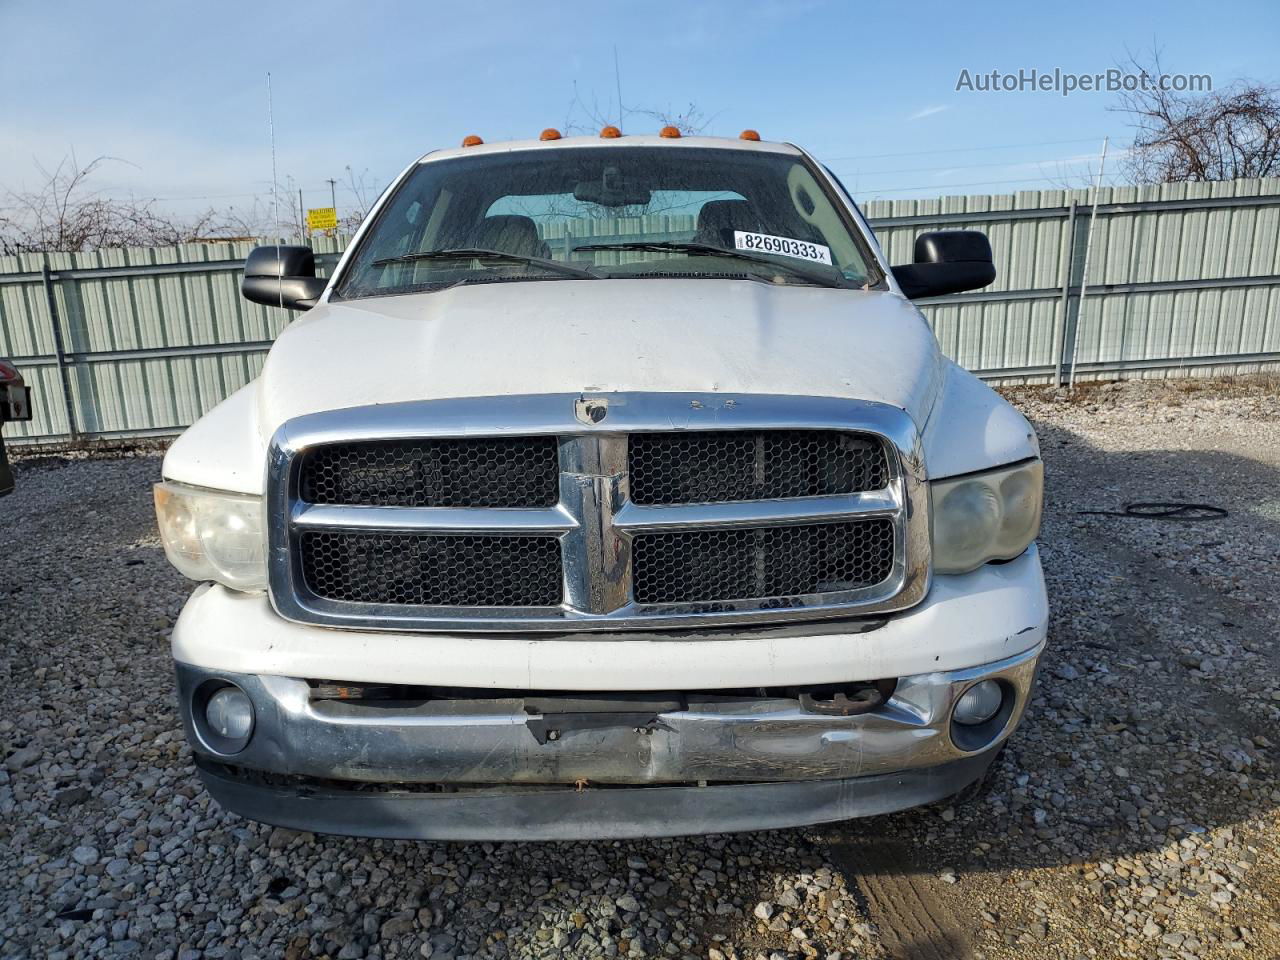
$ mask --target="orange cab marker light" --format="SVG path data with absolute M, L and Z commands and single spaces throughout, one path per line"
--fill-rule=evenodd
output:
M 760 141 L 760 135 L 755 129 L 747 129 L 740 132 L 739 139 L 746 141 Z
M 665 138 L 681 138 L 681 132 L 677 127 L 670 125 L 664 127 L 659 131 L 659 136 Z
M 561 133 L 557 130 L 553 128 L 546 128 L 541 133 L 539 139 L 542 141 L 552 141 L 561 139 Z
M 600 138 L 620 138 L 622 134 L 621 130 L 616 126 L 611 125 L 607 125 L 602 128 L 599 134 Z
M 464 147 L 469 147 L 478 145 L 482 145 L 484 141 L 479 136 L 472 134 L 474 135 L 467 135 L 462 141 L 461 145 Z

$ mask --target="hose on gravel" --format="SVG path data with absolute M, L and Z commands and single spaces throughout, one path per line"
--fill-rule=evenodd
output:
M 1196 521 L 1221 519 L 1229 516 L 1228 510 L 1215 505 L 1185 502 L 1133 502 L 1125 504 L 1120 511 L 1100 510 L 1088 510 L 1076 511 L 1080 515 L 1095 515 L 1126 518 L 1134 518 L 1177 521 Z

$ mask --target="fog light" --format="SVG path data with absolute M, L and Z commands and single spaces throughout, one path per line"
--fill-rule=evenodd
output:
M 235 686 L 227 686 L 218 690 L 208 699 L 205 709 L 205 717 L 211 731 L 219 736 L 229 741 L 241 741 L 247 738 L 252 729 L 254 716 L 251 702 L 245 693 Z
M 972 686 L 959 698 L 954 709 L 953 716 L 956 722 L 965 725 L 977 725 L 990 720 L 1000 709 L 1003 699 L 1003 690 L 998 682 L 989 679 L 980 681 Z

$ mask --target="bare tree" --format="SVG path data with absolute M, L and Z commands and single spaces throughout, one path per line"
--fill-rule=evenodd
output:
M 28 191 L 6 191 L 3 196 L 7 212 L 0 220 L 0 254 L 49 251 L 74 252 L 114 246 L 165 246 L 191 241 L 220 231 L 219 215 L 212 209 L 180 220 L 155 210 L 155 200 L 113 199 L 93 189 L 89 181 L 102 165 L 116 158 L 101 156 L 82 166 L 72 152 L 51 169 L 37 163 L 43 181 L 37 189 Z
M 1158 50 L 1152 52 L 1147 64 L 1131 57 L 1125 68 L 1151 81 L 1135 90 L 1122 92 L 1115 110 L 1129 115 L 1135 138 L 1122 162 L 1133 179 L 1142 182 L 1212 181 L 1280 175 L 1280 86 L 1241 79 L 1218 91 L 1190 93 L 1162 89 L 1158 79 L 1164 76 Z
M 703 133 L 714 119 L 699 108 L 696 103 L 691 102 L 682 110 L 676 110 L 670 107 L 663 109 L 637 109 L 631 112 L 651 118 L 658 126 L 674 126 L 684 135 L 697 135 Z
M 248 204 L 239 206 L 233 205 L 217 213 L 217 224 L 204 239 L 215 240 L 245 240 L 267 238 L 297 238 L 305 228 L 300 224 L 297 206 L 289 200 L 295 194 L 283 191 L 278 210 L 273 208 L 269 193 L 265 196 L 254 196 Z
M 273 203 L 270 186 L 246 203 L 181 216 L 160 211 L 159 200 L 111 197 L 93 186 L 100 169 L 117 158 L 101 156 L 81 166 L 72 152 L 52 168 L 36 163 L 41 182 L 32 190 L 0 190 L 0 254 L 31 252 L 77 252 L 107 247 L 136 246 L 169 246 L 183 243 L 257 239 L 266 237 L 297 238 L 308 235 L 296 202 L 297 184 L 288 176 L 275 190 L 278 203 Z M 356 175 L 348 166 L 348 179 L 357 208 L 342 219 L 340 229 L 349 233 L 361 222 L 378 193 L 367 171 Z
M 684 135 L 695 135 L 703 133 L 714 119 L 692 102 L 682 110 L 639 107 L 627 107 L 622 105 L 619 92 L 616 102 L 612 100 L 602 107 L 599 97 L 593 91 L 589 103 L 584 99 L 575 82 L 572 97 L 567 107 L 564 129 L 567 134 L 593 134 L 606 125 L 616 125 L 626 131 L 629 117 L 638 116 L 647 118 L 657 127 L 674 126 Z
M 367 168 L 357 174 L 349 163 L 345 168 L 347 176 L 347 187 L 355 200 L 355 208 L 351 210 L 340 219 L 339 232 L 351 234 L 360 226 L 373 204 L 381 194 L 381 190 Z

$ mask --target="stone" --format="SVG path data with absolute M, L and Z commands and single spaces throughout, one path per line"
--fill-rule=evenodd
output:
M 75 862 L 85 866 L 90 866 L 96 864 L 99 859 L 99 853 L 97 849 L 91 846 L 78 846 L 73 850 L 71 855 Z
M 42 750 L 38 744 L 32 743 L 13 752 L 5 761 L 4 766 L 11 773 L 20 771 L 34 765 L 41 758 Z

